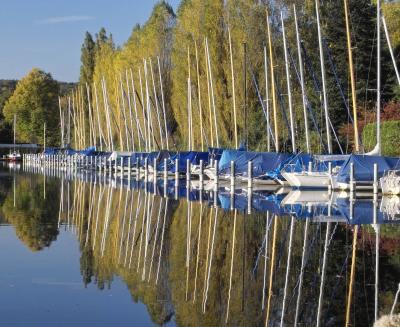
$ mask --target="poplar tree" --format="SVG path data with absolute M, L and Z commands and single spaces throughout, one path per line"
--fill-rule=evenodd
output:
M 90 33 L 86 32 L 84 41 L 81 50 L 81 57 L 80 80 L 80 84 L 84 86 L 87 82 L 90 86 L 93 80 L 93 76 L 95 64 L 95 43 Z

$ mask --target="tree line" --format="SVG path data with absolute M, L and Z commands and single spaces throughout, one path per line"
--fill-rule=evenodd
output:
M 296 151 L 307 151 L 305 121 L 310 129 L 309 143 L 313 152 L 326 152 L 326 130 L 323 110 L 322 85 L 315 2 L 310 0 L 246 1 L 183 0 L 176 11 L 165 1 L 158 2 L 144 25 L 135 25 L 128 40 L 121 46 L 116 46 L 111 35 L 103 27 L 94 37 L 87 31 L 82 45 L 80 78 L 76 88 L 58 101 L 57 96 L 53 98 L 54 107 L 60 106 L 62 114 L 58 115 L 53 107 L 54 133 L 59 138 L 53 142 L 80 148 L 95 144 L 107 150 L 155 150 L 163 148 L 205 150 L 207 146 L 236 147 L 243 144 L 254 150 L 273 150 L 277 143 L 281 152 L 294 150 L 291 133 L 296 136 Z M 334 151 L 352 152 L 354 146 L 350 76 L 343 2 L 329 0 L 320 3 L 319 10 L 321 25 L 329 116 L 333 132 Z M 362 142 L 368 148 L 371 133 L 362 134 L 363 127 L 375 121 L 376 77 L 376 4 L 368 0 L 348 0 L 351 41 L 353 54 L 358 124 Z M 383 29 L 382 30 L 382 101 L 391 108 L 399 108 L 400 91 Z M 387 24 L 395 59 L 399 66 L 400 42 L 400 24 L 396 15 L 400 10 L 400 3 L 385 2 L 382 10 Z M 307 104 L 304 110 L 299 70 L 304 69 L 304 85 Z M 384 107 L 385 119 L 394 120 L 393 111 Z M 291 127 L 288 106 L 293 106 L 293 123 Z M 297 16 L 299 41 L 296 34 L 295 12 Z M 283 39 L 283 26 L 286 34 L 286 52 Z M 290 83 L 291 100 L 288 94 L 288 75 Z M 61 136 L 55 132 L 56 124 L 61 130 Z

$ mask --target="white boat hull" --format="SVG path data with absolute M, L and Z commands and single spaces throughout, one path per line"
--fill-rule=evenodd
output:
M 318 172 L 282 172 L 283 176 L 292 187 L 301 188 L 313 188 L 317 189 L 319 188 L 324 189 L 328 188 L 332 186 L 332 176 L 327 173 L 323 172 L 322 173 Z

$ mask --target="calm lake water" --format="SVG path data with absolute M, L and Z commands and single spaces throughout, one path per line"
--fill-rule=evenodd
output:
M 19 166 L 9 167 L 1 166 L 0 174 L 0 326 L 224 326 L 280 326 L 343 326 L 347 323 L 352 326 L 373 326 L 377 319 L 398 323 L 400 307 L 397 301 L 400 279 L 400 198 L 379 199 L 375 204 L 371 199 L 351 200 L 342 195 L 319 193 L 254 192 L 249 199 L 247 192 L 236 190 L 233 197 L 228 190 L 220 189 L 219 193 L 193 190 L 188 192 L 184 186 L 176 187 L 171 182 L 145 185 L 116 179 L 84 174 L 74 175 Z

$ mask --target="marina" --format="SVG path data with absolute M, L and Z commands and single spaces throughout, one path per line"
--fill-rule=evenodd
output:
M 0 63 L 0 78 L 9 75 L 12 79 L 0 79 L 0 312 L 0 326 L 199 326 L 400 327 L 400 61 L 400 2 L 387 0 L 267 1 L 227 0 L 115 1 L 112 9 L 100 1 L 94 6 L 75 0 L 56 3 L 23 3 L 23 11 L 12 2 L 4 4 L 7 15 L 0 22 L 5 31 L 14 25 L 13 32 L 4 36 L 7 49 Z M 12 53 L 24 53 L 23 60 Z

